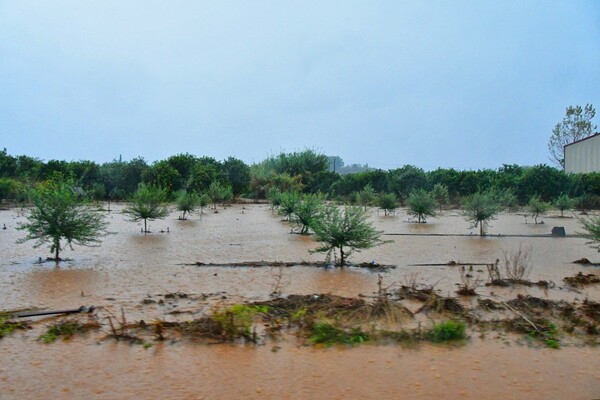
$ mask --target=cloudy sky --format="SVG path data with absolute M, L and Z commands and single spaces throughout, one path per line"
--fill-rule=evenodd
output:
M 600 3 L 595 1 L 322 1 L 52 1 L 0 0 L 0 145 L 13 155 L 25 154 L 43 159 L 110 161 L 122 155 L 125 160 L 140 156 L 150 162 L 183 152 L 222 159 L 232 155 L 249 163 L 262 161 L 268 155 L 310 148 L 329 155 L 339 155 L 348 163 L 359 163 L 385 169 L 411 164 L 424 168 L 451 167 L 459 169 L 499 168 L 504 162 L 525 165 L 549 163 L 547 144 L 553 126 L 562 119 L 567 105 L 593 103 L 600 112 Z

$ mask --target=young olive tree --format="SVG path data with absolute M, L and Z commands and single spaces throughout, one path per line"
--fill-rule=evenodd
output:
M 359 251 L 363 249 L 367 249 L 387 242 L 381 240 L 380 237 L 383 232 L 376 230 L 367 220 L 367 213 L 360 207 L 353 206 L 341 208 L 331 204 L 324 207 L 323 211 L 314 221 L 312 228 L 316 235 L 316 241 L 322 244 L 313 252 L 323 252 L 327 253 L 327 260 L 330 261 L 333 254 L 334 262 L 337 262 L 336 251 L 339 251 L 340 258 L 338 264 L 343 267 L 348 257 L 355 251 Z
M 592 241 L 587 244 L 592 244 L 594 248 L 596 248 L 600 253 L 600 218 L 592 218 L 588 219 L 581 219 L 580 221 L 583 225 L 583 226 L 586 231 L 585 236 Z
M 566 211 L 572 209 L 575 205 L 575 200 L 569 197 L 568 195 L 563 193 L 558 197 L 554 200 L 554 206 L 558 209 L 559 209 L 561 213 L 561 217 L 564 217 L 564 211 Z
M 384 210 L 384 215 L 390 215 L 397 207 L 397 201 L 396 196 L 392 193 L 388 193 L 386 194 L 382 194 L 379 196 L 378 203 L 379 207 Z
M 427 217 L 434 217 L 436 214 L 435 209 L 437 208 L 437 204 L 435 200 L 432 195 L 423 189 L 412 190 L 407 200 L 407 204 L 409 208 L 407 212 L 412 216 L 418 218 L 418 223 L 425 223 Z
M 225 186 L 221 185 L 221 183 L 217 181 L 213 181 L 209 186 L 207 194 L 213 204 L 213 207 L 216 211 L 217 203 L 230 200 L 233 198 L 233 194 L 232 190 L 230 186 Z
M 149 233 L 147 226 L 147 221 L 152 221 L 157 219 L 161 219 L 167 216 L 169 212 L 168 208 L 165 204 L 167 198 L 167 194 L 165 190 L 154 186 L 148 186 L 141 183 L 137 190 L 130 199 L 128 205 L 123 211 L 123 213 L 130 216 L 132 221 L 137 222 L 143 220 L 144 222 L 144 233 Z
M 364 208 L 366 210 L 368 205 L 372 203 L 375 200 L 376 196 L 375 192 L 371 185 L 367 184 L 358 194 L 358 198 L 360 203 Z
M 309 233 L 309 229 L 313 226 L 315 220 L 320 214 L 323 204 L 323 198 L 319 195 L 312 195 L 304 195 L 301 200 L 297 203 L 291 216 L 293 223 L 301 227 L 299 233 L 305 235 Z
M 466 220 L 471 223 L 470 228 L 476 228 L 478 225 L 480 229 L 480 236 L 485 236 L 486 228 L 488 224 L 500 210 L 500 206 L 499 205 L 493 196 L 487 193 L 478 192 L 466 197 L 463 201 L 463 214 Z
M 292 216 L 295 212 L 296 208 L 300 201 L 300 195 L 296 192 L 286 192 L 281 194 L 280 201 L 278 209 L 278 213 L 287 220 L 291 220 Z
M 447 186 L 439 183 L 438 183 L 433 186 L 432 192 L 431 190 L 431 195 L 438 204 L 440 213 L 442 211 L 442 207 L 449 204 L 449 191 Z
M 54 254 L 54 259 L 57 264 L 60 260 L 61 240 L 65 239 L 70 248 L 74 244 L 85 246 L 90 246 L 100 242 L 99 238 L 107 234 L 106 229 L 107 225 L 103 215 L 93 210 L 85 203 L 81 201 L 71 185 L 67 183 L 57 183 L 33 190 L 31 197 L 33 202 L 33 206 L 28 217 L 28 222 L 19 225 L 18 229 L 27 231 L 27 236 L 18 240 L 18 244 L 30 240 L 35 240 L 35 248 L 50 242 L 50 252 Z
M 188 192 L 184 190 L 181 190 L 176 193 L 175 203 L 176 203 L 177 210 L 182 212 L 182 215 L 178 218 L 181 220 L 186 220 L 186 213 L 190 214 L 194 212 L 200 203 L 200 199 L 198 195 L 194 192 Z
M 536 225 L 538 223 L 538 218 L 546 213 L 550 207 L 550 204 L 542 201 L 539 196 L 534 196 L 529 200 L 528 207 L 529 211 L 534 219 Z

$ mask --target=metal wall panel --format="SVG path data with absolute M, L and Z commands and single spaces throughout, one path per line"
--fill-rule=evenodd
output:
M 600 172 L 600 135 L 597 135 L 585 140 L 569 145 L 565 147 L 565 171 L 568 173 L 577 173 Z

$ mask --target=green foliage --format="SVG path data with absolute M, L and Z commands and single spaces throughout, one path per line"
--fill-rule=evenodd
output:
M 570 106 L 566 108 L 565 116 L 562 121 L 555 125 L 548 143 L 548 149 L 550 153 L 550 158 L 556 165 L 564 168 L 564 146 L 592 135 L 597 127 L 591 122 L 595 115 L 595 110 L 592 104 L 586 104 L 586 107 L 576 106 Z
M 323 210 L 315 220 L 312 228 L 316 235 L 316 241 L 322 245 L 313 251 L 318 252 L 326 252 L 328 261 L 333 253 L 334 261 L 336 257 L 335 251 L 339 249 L 340 257 L 339 265 L 344 266 L 347 258 L 355 251 L 366 249 L 385 243 L 380 238 L 382 232 L 376 230 L 367 220 L 367 214 L 362 208 L 353 206 L 341 208 L 331 204 L 324 207 Z M 350 250 L 344 251 L 346 247 Z
M 550 204 L 540 200 L 539 196 L 533 196 L 529 201 L 528 205 L 528 209 L 534 219 L 535 223 L 538 223 L 537 219 L 546 213 L 550 207 Z
M 184 220 L 186 219 L 186 213 L 190 214 L 194 212 L 200 203 L 200 199 L 198 195 L 194 192 L 188 192 L 184 190 L 181 190 L 176 193 L 176 204 L 177 210 L 183 212 L 179 219 Z
M 280 206 L 282 198 L 282 192 L 278 189 L 275 187 L 271 187 L 268 192 L 266 197 L 271 203 L 271 208 L 272 210 Z
M 435 200 L 432 195 L 423 189 L 418 189 L 411 192 L 407 200 L 408 210 L 408 214 L 414 217 L 418 218 L 418 223 L 426 222 L 426 217 L 434 217 L 436 214 L 435 210 L 438 206 Z
M 331 346 L 335 344 L 339 344 L 354 345 L 363 343 L 369 340 L 369 334 L 364 332 L 357 328 L 347 331 L 344 330 L 325 322 L 318 322 L 311 326 L 309 337 L 309 341 L 314 344 L 323 344 L 327 346 Z
M 398 206 L 396 196 L 392 193 L 384 193 L 379 196 L 378 201 L 378 206 L 384 210 L 384 215 L 388 215 L 397 209 Z
M 420 189 L 425 189 L 427 184 L 427 177 L 424 171 L 420 168 L 410 165 L 406 165 L 401 168 L 389 171 L 389 181 L 388 186 L 389 190 L 400 196 L 400 198 L 405 199 L 413 190 Z
M 295 212 L 296 208 L 300 202 L 300 195 L 295 192 L 286 192 L 281 194 L 280 199 L 280 203 L 278 208 L 278 212 L 280 215 L 288 220 L 291 220 L 292 216 Z
M 322 196 L 308 194 L 303 196 L 295 206 L 291 218 L 294 223 L 300 226 L 300 234 L 308 234 L 310 229 L 313 225 L 315 220 L 319 215 L 323 206 L 323 201 Z
M 231 186 L 233 196 L 237 197 L 248 191 L 250 184 L 250 167 L 242 161 L 233 157 L 229 157 L 223 164 L 223 169 L 228 181 Z
M 367 184 L 358 194 L 358 198 L 360 203 L 364 208 L 366 211 L 367 206 L 371 204 L 376 198 L 376 194 L 374 190 L 371 185 Z
M 566 194 L 563 193 L 558 197 L 554 200 L 554 206 L 558 209 L 559 209 L 561 213 L 561 217 L 564 216 L 564 211 L 566 211 L 572 209 L 575 205 L 575 200 L 571 198 Z
M 463 201 L 463 214 L 466 220 L 471 223 L 470 228 L 480 227 L 480 236 L 484 236 L 487 225 L 499 211 L 500 207 L 494 197 L 488 193 L 477 192 L 477 193 L 466 197 Z
M 103 215 L 91 209 L 87 204 L 80 200 L 78 195 L 69 183 L 55 183 L 40 186 L 32 192 L 33 207 L 25 223 L 19 225 L 18 229 L 27 231 L 27 236 L 19 240 L 18 244 L 33 239 L 35 248 L 50 242 L 50 252 L 54 253 L 56 262 L 59 262 L 59 254 L 62 249 L 60 240 L 64 239 L 71 248 L 73 244 L 85 246 L 90 246 L 100 242 L 99 238 L 107 234 L 106 229 L 107 224 Z
M 157 219 L 161 219 L 167 216 L 169 212 L 168 207 L 165 205 L 167 197 L 167 192 L 160 188 L 153 186 L 148 186 L 141 183 L 138 189 L 129 200 L 129 203 L 123 211 L 123 213 L 130 216 L 132 221 L 144 221 L 144 233 L 148 233 L 147 225 L 147 221 L 152 221 Z
M 448 188 L 445 184 L 438 183 L 433 186 L 432 192 L 431 190 L 431 195 L 436 202 L 437 202 L 439 206 L 439 210 L 441 211 L 443 206 L 449 204 L 449 193 Z
M 230 186 L 223 186 L 219 181 L 215 181 L 210 184 L 208 189 L 207 194 L 213 204 L 213 206 L 216 210 L 216 206 L 219 202 L 231 200 L 233 196 L 233 194 Z
M 466 336 L 465 332 L 466 328 L 465 324 L 462 322 L 451 320 L 435 324 L 425 335 L 427 339 L 434 343 L 446 343 L 452 341 L 465 340 Z
M 600 253 L 600 218 L 592 218 L 588 219 L 581 219 L 580 221 L 583 225 L 586 232 L 586 237 L 591 240 L 588 244 L 593 244 L 592 248 L 593 247 L 597 249 Z
M 60 321 L 49 326 L 46 332 L 39 337 L 39 341 L 40 340 L 47 344 L 52 343 L 60 337 L 66 340 L 70 338 L 76 334 L 83 333 L 87 332 L 88 328 L 85 325 L 78 321 Z

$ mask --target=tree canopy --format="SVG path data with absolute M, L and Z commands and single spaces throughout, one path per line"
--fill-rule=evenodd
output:
M 548 149 L 550 153 L 550 160 L 557 165 L 564 168 L 564 146 L 592 135 L 597 127 L 592 122 L 596 112 L 592 104 L 586 104 L 585 107 L 578 106 L 570 106 L 566 108 L 565 116 L 561 122 L 555 125 L 548 143 Z

